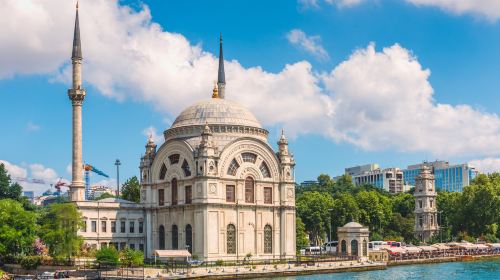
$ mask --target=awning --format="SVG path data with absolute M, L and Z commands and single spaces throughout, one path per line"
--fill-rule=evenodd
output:
M 452 248 L 448 246 L 447 246 L 444 244 L 434 244 L 430 246 L 434 247 L 439 250 L 448 250 Z
M 190 254 L 188 250 L 155 250 L 154 253 L 155 256 L 161 258 L 180 258 L 191 257 L 191 252 Z
M 418 247 L 404 247 L 404 248 L 407 252 L 408 253 L 418 253 L 422 251 L 422 249 Z
M 418 248 L 419 248 L 423 251 L 433 251 L 438 250 L 438 249 L 432 246 L 418 246 Z

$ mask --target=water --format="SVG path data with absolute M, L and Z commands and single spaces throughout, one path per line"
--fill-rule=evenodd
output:
M 353 272 L 309 275 L 277 278 L 273 278 L 273 280 L 324 280 L 328 279 L 341 280 L 353 279 L 364 280 L 369 280 L 410 279 L 449 280 L 453 279 L 466 280 L 471 279 L 478 280 L 493 279 L 500 280 L 500 260 L 465 262 L 456 262 L 433 264 L 412 265 L 388 267 L 386 270 L 382 270 L 359 272 Z

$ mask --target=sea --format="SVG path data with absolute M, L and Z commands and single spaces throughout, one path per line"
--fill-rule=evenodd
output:
M 465 262 L 453 262 L 433 264 L 406 265 L 389 267 L 385 270 L 380 270 L 357 272 L 351 272 L 324 274 L 284 277 L 268 278 L 274 280 L 306 280 L 304 279 L 319 280 L 331 279 L 338 280 L 356 279 L 363 280 L 384 280 L 401 279 L 450 280 L 455 279 L 464 280 L 475 279 L 473 280 L 493 279 L 500 280 L 500 259 L 494 260 L 475 261 Z

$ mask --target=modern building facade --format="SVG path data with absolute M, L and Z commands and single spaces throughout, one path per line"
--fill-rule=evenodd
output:
M 367 164 L 369 165 L 364 165 L 347 168 L 345 169 L 345 173 L 351 176 L 355 185 L 358 186 L 368 184 L 387 191 L 393 193 L 398 193 L 403 192 L 406 190 L 403 179 L 403 172 L 398 168 L 389 168 L 381 169 L 378 164 Z
M 238 104 L 224 98 L 225 79 L 221 44 L 218 84 L 213 90 L 211 99 L 200 101 L 182 111 L 170 128 L 164 131 L 165 141 L 158 150 L 151 140 L 146 144 L 146 151 L 140 162 L 141 186 L 141 202 L 146 208 L 146 224 L 151 225 L 146 232 L 149 242 L 146 249 L 147 255 L 158 249 L 186 249 L 205 260 L 238 260 L 250 253 L 254 259 L 291 258 L 295 256 L 295 204 L 294 159 L 288 148 L 288 143 L 283 133 L 278 142 L 279 149 L 276 153 L 268 142 L 268 131 L 264 129 L 250 111 Z
M 437 205 L 436 199 L 437 195 L 435 185 L 434 176 L 431 172 L 430 168 L 426 166 L 423 166 L 419 175 L 415 179 L 415 190 L 414 194 L 415 200 L 415 207 L 414 212 L 415 218 L 414 231 L 415 237 L 424 242 L 428 241 L 432 236 L 438 233 L 439 229 L 437 218 Z
M 415 179 L 420 173 L 423 167 L 426 166 L 430 168 L 435 178 L 435 185 L 438 190 L 448 191 L 453 192 L 458 191 L 458 192 L 462 191 L 464 187 L 469 185 L 473 179 L 477 176 L 478 172 L 475 168 L 466 163 L 462 164 L 451 165 L 446 161 L 436 161 L 432 162 L 424 162 L 420 164 L 410 165 L 405 169 L 403 171 L 404 182 L 408 185 L 415 186 Z

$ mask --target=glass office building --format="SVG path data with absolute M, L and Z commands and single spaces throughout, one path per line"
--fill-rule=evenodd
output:
M 407 169 L 403 170 L 403 176 L 405 184 L 413 186 L 415 185 L 415 177 L 419 175 L 421 168 L 425 165 L 430 167 L 435 177 L 435 183 L 436 189 L 453 192 L 461 192 L 465 186 L 469 185 L 472 179 L 476 177 L 478 173 L 475 168 L 466 163 L 464 164 L 451 165 L 445 161 L 436 161 L 432 162 L 426 162 L 414 165 L 410 165 Z

